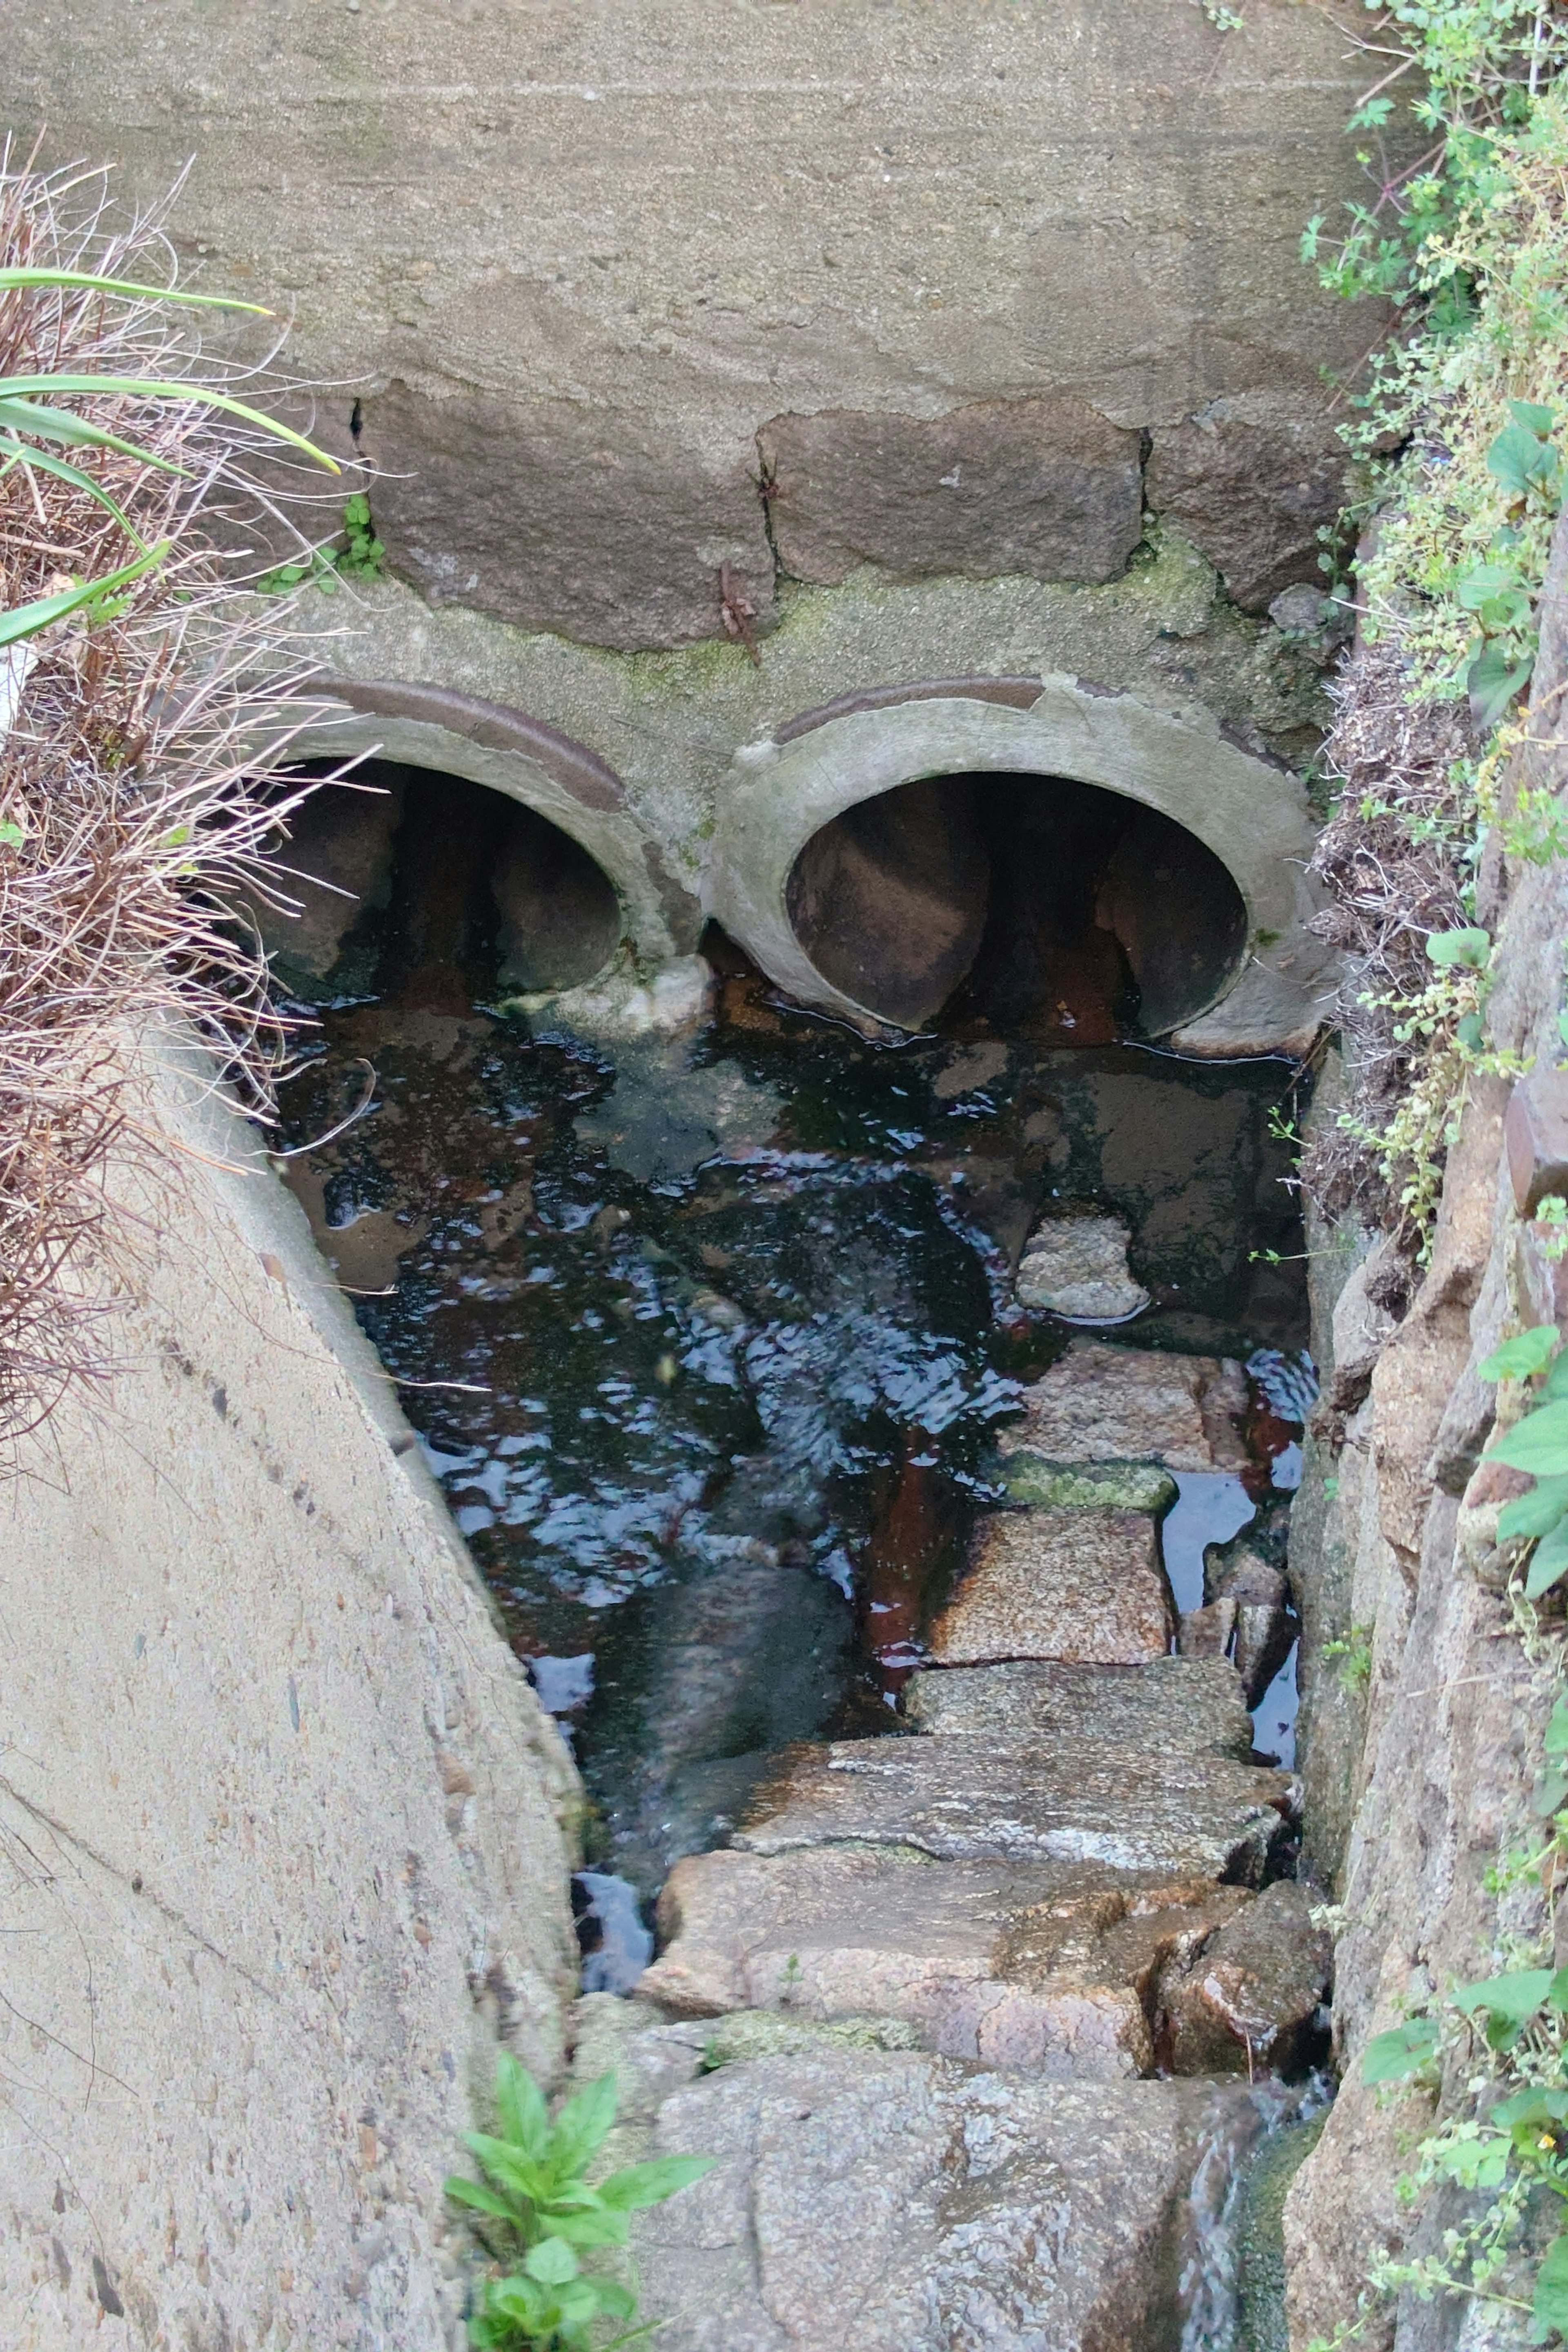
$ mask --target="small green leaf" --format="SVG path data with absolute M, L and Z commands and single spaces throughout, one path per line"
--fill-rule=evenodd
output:
M 1542 1748 L 1547 1756 L 1568 1756 L 1568 1695 L 1560 1695 L 1555 1702 L 1542 1738 Z
M 1477 926 L 1428 935 L 1426 952 L 1431 961 L 1442 967 L 1460 967 L 1478 970 L 1485 969 L 1489 957 L 1491 943 L 1488 933 Z
M 1487 2014 L 1486 2041 L 1494 2051 L 1510 2049 L 1521 2032 L 1544 2003 L 1554 1979 L 1552 1970 L 1537 1969 L 1506 1972 L 1477 1983 L 1457 1989 L 1453 1995 L 1454 2004 L 1468 2015 L 1483 2010 Z
M 1532 1601 L 1557 1585 L 1568 1571 L 1568 1517 L 1564 1517 L 1538 1543 L 1530 1561 L 1525 1586 L 1525 1597 Z
M 1437 2020 L 1428 2017 L 1414 2018 L 1371 2039 L 1362 2057 L 1363 2080 L 1368 2086 L 1405 2078 L 1428 2063 L 1436 2054 L 1439 2032 Z
M 599 2193 L 606 2204 L 623 2210 L 660 2203 L 701 2179 L 713 2169 L 717 2159 L 704 2156 L 675 2156 L 658 2158 L 618 2171 L 599 2184 Z
M 1500 719 L 1529 683 L 1534 667 L 1534 649 L 1521 656 L 1507 650 L 1501 639 L 1494 639 L 1483 645 L 1466 672 L 1466 688 L 1475 717 L 1481 725 L 1489 727 Z
M 449 2176 L 445 2183 L 445 2194 L 452 2201 L 507 2221 L 516 2225 L 518 2218 L 516 2210 L 489 2188 L 461 2176 Z
M 0 822 L 0 844 L 12 848 L 20 848 L 24 844 L 26 837 L 21 827 L 9 819 Z
M 1513 420 L 1533 435 L 1542 436 L 1550 435 L 1557 420 L 1557 414 L 1552 407 L 1519 400 L 1510 400 L 1509 408 Z
M 1491 1450 L 1490 1458 L 1544 1478 L 1568 1475 L 1568 1399 L 1558 1399 L 1533 1411 L 1508 1431 Z
M 1568 1510 L 1568 1475 L 1541 1480 L 1531 1491 L 1504 1505 L 1498 1521 L 1498 1538 L 1500 1543 L 1522 1538 L 1531 1540 L 1549 1534 Z
M 1538 2326 L 1568 2333 L 1568 2233 L 1559 2235 L 1549 2246 L 1536 2273 L 1532 2315 Z
M 543 2284 L 558 2287 L 578 2277 L 579 2266 L 574 2254 L 565 2242 L 557 2237 L 547 2237 L 529 2252 L 523 2265 L 526 2275 Z
M 1540 1391 L 1541 1399 L 1544 1402 L 1568 1398 L 1568 1351 L 1563 1351 L 1554 1360 Z M 1545 1218 L 1547 1203 L 1542 1202 L 1541 1215 Z
M 1545 1770 L 1531 1792 L 1529 1808 L 1533 1818 L 1540 1820 L 1551 1820 L 1568 1804 L 1568 1769 L 1553 1766 Z
M 502 2052 L 498 2055 L 496 2086 L 498 2114 L 506 2136 L 527 2159 L 536 2163 L 543 2159 L 549 2142 L 550 2126 L 547 2107 L 534 2078 L 510 2053 Z
M 1523 498 L 1532 490 L 1547 496 L 1554 487 L 1559 471 L 1557 450 L 1527 425 L 1518 420 L 1503 429 L 1491 445 L 1487 457 L 1488 469 L 1511 497 Z
M 625 2213 L 602 2210 L 559 2210 L 552 2206 L 544 2210 L 551 2232 L 573 2245 L 589 2247 L 626 2244 L 629 2233 L 629 2219 Z
M 1489 1382 L 1530 1377 L 1542 1369 L 1555 1353 L 1560 1337 L 1555 1324 L 1533 1327 L 1502 1342 L 1478 1368 L 1478 1378 Z
M 613 2126 L 616 2109 L 616 2074 L 611 2070 L 564 2104 L 556 2117 L 551 2141 L 549 2163 L 558 2180 L 580 2172 Z

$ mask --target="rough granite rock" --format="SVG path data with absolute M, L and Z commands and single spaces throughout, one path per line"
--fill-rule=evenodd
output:
M 1081 1867 L 938 1862 L 908 1849 L 823 1847 L 765 1857 L 730 1850 L 689 1858 L 677 1865 L 660 1898 L 658 1920 L 668 1948 L 639 1981 L 639 1996 L 681 2016 L 765 2009 L 805 2019 L 896 2018 L 915 2028 L 924 2047 L 1052 2078 L 1113 2079 L 1152 2070 L 1158 1979 L 1167 1967 L 1188 1959 L 1252 1896 L 1206 1878 L 1110 1877 Z
M 1224 1925 L 1212 1938 L 1170 1970 L 1162 1981 L 1161 2056 L 1173 2072 L 1184 2074 L 1247 2071 L 1249 2048 L 1255 2063 L 1288 2075 L 1298 2069 L 1333 1971 L 1332 1938 L 1310 1920 L 1309 1894 L 1294 1881 L 1281 1880 L 1269 1886 Z
M 930 1653 L 940 1664 L 963 1664 L 1013 1658 L 1059 1660 L 1072 1663 L 1131 1664 L 1166 1655 L 1174 1626 L 1155 1521 L 1143 1512 L 1046 1508 L 984 1514 L 971 1534 L 963 1579 L 930 1633 Z
M 1150 1754 L 1213 1753 L 1246 1761 L 1251 1750 L 1251 1726 L 1235 1671 L 1228 1663 L 1170 1658 L 1128 1667 L 1096 1669 L 1047 1662 L 1017 1661 L 976 1667 L 923 1670 L 911 1677 L 904 1695 L 905 1717 L 925 1734 L 988 1736 L 1010 1745 L 1089 1738 Z
M 1025 1391 L 1026 1419 L 1001 1435 L 1004 1455 L 1024 1449 L 1063 1463 L 1114 1459 L 1158 1461 L 1174 1471 L 1238 1471 L 1247 1459 L 1236 1424 L 1247 1405 L 1246 1381 L 1240 1366 L 1227 1360 L 1118 1348 L 1094 1339 L 1076 1340 L 1041 1380 Z
M 838 583 L 860 562 L 873 562 L 899 575 L 1020 573 L 1043 579 L 1103 583 L 1121 572 L 1142 533 L 1140 436 L 1112 425 L 1088 404 L 1070 397 L 973 404 L 934 419 L 852 411 L 776 417 L 758 436 L 765 476 L 777 488 L 771 512 L 781 561 L 800 580 Z
M 1131 1277 L 1127 1263 L 1131 1231 L 1121 1218 L 1109 1215 L 1047 1218 L 1030 1235 L 1016 1277 L 1016 1296 L 1024 1307 L 1084 1323 L 1112 1323 L 1129 1319 L 1149 1305 L 1151 1294 Z
M 1247 611 L 1261 613 L 1293 583 L 1321 583 L 1319 527 L 1335 520 L 1343 502 L 1349 461 L 1345 448 L 1320 404 L 1294 394 L 1252 392 L 1212 401 L 1182 423 L 1155 431 L 1149 468 L 1149 502 L 1188 534 L 1217 567 L 1233 596 Z
M 804 1748 L 786 1753 L 776 1778 L 761 1785 L 733 1843 L 761 1854 L 835 1843 L 912 1845 L 941 1858 L 1100 1863 L 1108 1869 L 1203 1875 L 1257 1885 L 1295 1801 L 1295 1784 L 1289 1775 L 1205 1755 L 1139 1755 L 1119 1743 L 1084 1739 L 1005 1748 L 992 1739 L 953 1736 L 939 1739 L 889 1738 Z
M 826 2052 L 728 2065 L 666 2099 L 656 2121 L 658 2151 L 714 2153 L 721 2164 L 704 2181 L 639 2220 L 633 2244 L 647 2315 L 666 2320 L 659 2340 L 671 2352 L 1103 2352 L 1176 2341 L 1187 2190 L 1205 2145 L 1234 2120 L 1242 2092 L 1170 2083 L 1033 2084 L 930 2055 Z

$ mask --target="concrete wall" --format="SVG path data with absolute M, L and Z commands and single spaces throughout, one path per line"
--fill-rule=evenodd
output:
M 178 2345 L 185 2352 L 460 2345 L 462 2284 L 447 2245 L 440 2185 L 492 2068 L 498 2033 L 546 2074 L 558 2065 L 576 1957 L 567 1897 L 576 1775 L 509 1651 L 381 1371 L 311 1245 L 300 1211 L 190 1070 L 159 1085 L 165 1151 L 114 1170 L 127 1251 L 125 1311 L 110 1330 L 121 1370 L 99 1395 L 58 1411 L 0 1500 L 1 1906 L 5 1922 L 0 2061 L 6 2114 L 0 2143 L 0 2336 L 19 2352 Z
M 721 564 L 765 629 L 782 576 L 830 584 L 867 562 L 890 573 L 1095 582 L 1119 574 L 1139 536 L 1143 492 L 1211 558 L 1249 611 L 1315 571 L 1314 527 L 1334 510 L 1340 466 L 1321 372 L 1358 362 L 1377 323 L 1320 294 L 1296 256 L 1302 223 L 1363 186 L 1342 125 L 1367 73 L 1343 36 L 1364 18 L 1354 0 L 1248 0 L 1242 29 L 1224 33 L 1184 0 L 55 0 L 14 11 L 0 114 L 25 140 L 44 126 L 47 158 L 105 157 L 126 194 L 151 199 L 192 159 L 171 223 L 181 262 L 208 286 L 253 293 L 289 317 L 289 363 L 323 382 L 322 429 L 344 449 L 352 401 L 362 395 L 363 449 L 388 469 L 376 510 L 398 566 L 432 595 L 590 643 L 639 649 L 719 635 Z

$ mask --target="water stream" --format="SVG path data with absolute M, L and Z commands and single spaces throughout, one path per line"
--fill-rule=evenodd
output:
M 998 1034 L 973 992 L 948 1026 L 892 1049 L 791 1009 L 720 935 L 707 940 L 720 976 L 714 1021 L 695 1038 L 600 1048 L 499 1009 L 496 932 L 480 864 L 454 858 L 462 825 L 410 791 L 387 905 L 361 914 L 327 979 L 297 993 L 312 1021 L 287 1099 L 291 1143 L 329 1134 L 369 1089 L 366 1108 L 343 1132 L 289 1164 L 319 1239 L 383 1359 L 544 1702 L 570 1733 L 595 1811 L 591 1873 L 580 1891 L 585 1942 L 617 1983 L 642 1949 L 613 1879 L 650 1895 L 677 1856 L 721 1840 L 770 1755 L 792 1739 L 900 1730 L 897 1696 L 956 1569 L 974 1507 L 997 1496 L 994 1429 L 1073 1333 L 1012 1303 L 1011 1269 L 1043 1205 L 1083 1202 L 1111 1206 L 1132 1228 L 1131 1267 L 1154 1301 L 1120 1339 L 1291 1365 L 1307 1340 L 1299 1221 L 1279 1115 L 1294 1074 L 1281 1062 L 1198 1066 L 1136 1043 L 1073 1047 L 1051 1034 Z M 1202 1600 L 1203 1547 L 1245 1524 L 1259 1496 L 1234 1480 L 1184 1478 L 1165 1544 L 1182 1606 Z M 1295 1430 L 1261 1386 L 1265 1445 L 1285 1472 Z

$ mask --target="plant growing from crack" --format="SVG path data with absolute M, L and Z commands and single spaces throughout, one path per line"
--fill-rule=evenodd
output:
M 484 2178 L 449 2177 L 445 2189 L 490 2260 L 468 2323 L 474 2352 L 586 2352 L 602 2323 L 629 2323 L 637 2319 L 637 2294 L 617 2279 L 583 2273 L 578 2251 L 626 2246 L 633 2211 L 662 2202 L 707 2175 L 716 2159 L 700 2156 L 673 2156 L 620 2169 L 590 2185 L 585 2175 L 615 2121 L 617 2102 L 615 2074 L 607 2074 L 563 2104 L 553 2121 L 534 2078 L 508 2053 L 498 2058 L 496 2090 L 498 2132 L 463 2136 Z M 649 2336 L 662 2322 L 626 2327 L 602 2347 L 604 2352 Z
M 385 550 L 374 530 L 368 495 L 356 491 L 347 499 L 342 509 L 342 545 L 328 541 L 311 549 L 308 557 L 276 567 L 262 575 L 256 583 L 258 593 L 287 595 L 303 585 L 313 586 L 324 593 L 333 593 L 340 579 L 365 581 L 383 577 Z

